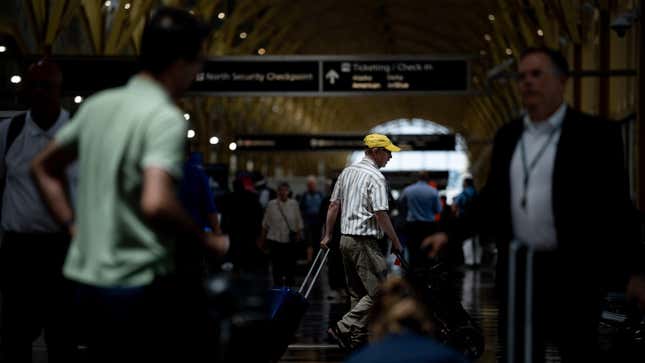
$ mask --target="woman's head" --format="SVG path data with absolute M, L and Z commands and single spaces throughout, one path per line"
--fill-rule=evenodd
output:
M 384 282 L 378 294 L 374 305 L 370 313 L 370 322 L 369 326 L 370 334 L 372 340 L 377 340 L 388 334 L 397 334 L 407 331 L 417 334 L 424 335 L 431 334 L 432 326 L 429 314 L 426 307 L 420 302 L 412 286 L 403 279 L 399 277 L 391 277 Z

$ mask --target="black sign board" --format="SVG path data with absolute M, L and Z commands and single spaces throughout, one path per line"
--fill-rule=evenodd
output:
M 236 137 L 237 151 L 325 151 L 348 150 L 359 150 L 365 148 L 363 141 L 364 135 L 359 134 L 262 134 L 260 135 L 240 135 Z M 404 150 L 410 150 L 437 151 L 444 150 L 448 151 L 455 150 L 455 134 L 433 134 L 431 135 L 389 135 L 390 139 Z
M 359 60 L 346 60 L 344 61 L 323 61 L 323 92 L 356 93 L 389 93 L 412 92 L 463 92 L 468 90 L 468 63 L 464 60 L 399 60 L 381 61 Z
M 221 95 L 263 95 L 324 96 L 423 93 L 441 93 L 467 92 L 469 88 L 469 66 L 467 58 L 441 59 L 434 60 L 427 57 L 388 58 L 352 56 L 243 56 L 239 57 L 219 57 L 206 61 L 203 71 L 198 74 L 189 92 L 198 94 Z M 69 95 L 87 95 L 105 89 L 122 85 L 140 69 L 135 57 L 78 56 L 74 57 L 55 57 L 55 61 L 60 64 L 64 79 L 63 91 Z M 38 58 L 32 57 L 17 60 L 25 66 Z
M 226 61 L 212 60 L 207 62 L 204 66 L 203 72 L 199 73 L 191 88 L 192 92 L 242 94 L 249 93 L 280 92 L 284 93 L 299 92 L 319 92 L 319 66 L 317 61 L 283 61 L 270 59 L 265 61 Z

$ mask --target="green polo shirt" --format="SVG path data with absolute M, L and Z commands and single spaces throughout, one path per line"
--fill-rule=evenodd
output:
M 102 287 L 140 286 L 150 283 L 156 276 L 167 274 L 173 270 L 174 236 L 155 229 L 144 220 L 140 206 L 143 172 L 146 167 L 158 167 L 179 178 L 188 123 L 160 84 L 151 78 L 136 74 L 125 86 L 100 92 L 86 100 L 75 116 L 56 136 L 56 142 L 62 146 L 78 151 L 79 180 L 76 210 L 77 234 L 71 244 L 64 266 L 64 276 L 79 282 Z

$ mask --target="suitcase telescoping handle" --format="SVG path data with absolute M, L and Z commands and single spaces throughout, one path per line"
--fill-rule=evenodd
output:
M 321 271 L 326 261 L 327 257 L 329 253 L 329 249 L 326 249 L 323 256 L 323 249 L 321 248 L 318 252 L 309 270 L 298 291 L 301 295 L 305 289 L 307 282 L 309 285 L 304 295 L 304 298 L 307 299 Z M 316 271 L 312 278 L 309 280 L 315 268 Z M 319 264 L 318 262 L 322 254 L 322 259 Z
M 530 246 L 524 244 L 514 239 L 509 246 L 508 292 L 507 325 L 507 362 L 515 362 L 515 348 L 516 344 L 515 340 L 516 334 L 515 330 L 516 326 L 516 308 L 518 260 L 518 252 L 522 249 L 526 249 L 526 262 L 525 266 L 526 270 L 526 279 L 524 295 L 524 322 L 523 326 L 524 330 L 524 352 L 523 363 L 532 363 L 532 347 L 533 349 L 532 340 L 532 314 L 533 308 L 532 304 L 533 296 L 533 271 L 534 249 Z

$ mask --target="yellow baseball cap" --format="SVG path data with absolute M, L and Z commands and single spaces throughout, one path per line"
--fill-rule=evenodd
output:
M 392 152 L 397 152 L 401 150 L 398 146 L 394 145 L 388 137 L 384 135 L 373 133 L 375 134 L 370 134 L 365 137 L 363 141 L 365 145 L 369 148 L 374 148 L 381 147 Z

